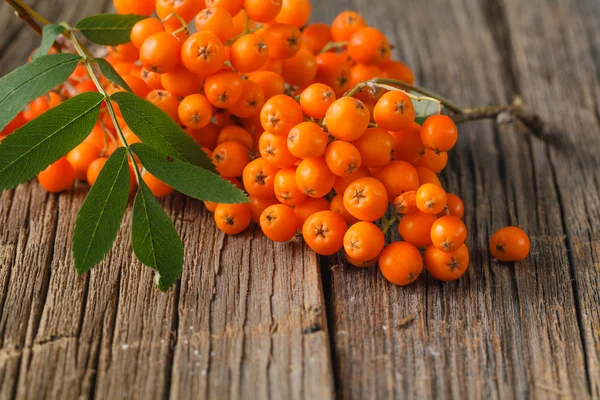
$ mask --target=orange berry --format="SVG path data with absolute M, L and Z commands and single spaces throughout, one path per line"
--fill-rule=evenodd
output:
M 320 255 L 331 255 L 340 250 L 343 246 L 344 235 L 347 229 L 347 224 L 341 215 L 331 211 L 320 211 L 307 218 L 302 227 L 302 232 L 304 240 L 311 249 Z
M 99 157 L 100 149 L 93 144 L 87 142 L 83 142 L 69 152 L 66 158 L 73 168 L 75 175 L 75 179 L 82 180 L 86 179 L 87 171 L 91 163 Z
M 391 162 L 394 151 L 394 139 L 388 132 L 380 128 L 368 128 L 358 139 L 352 142 L 352 143 L 359 151 L 363 165 L 372 168 L 382 167 Z
M 355 31 L 348 40 L 347 51 L 351 58 L 357 62 L 371 64 L 379 64 L 389 59 L 391 51 L 390 46 L 385 36 L 377 29 L 370 27 L 364 27 Z
M 218 172 L 224 177 L 234 177 L 241 176 L 246 165 L 250 162 L 249 158 L 248 151 L 242 144 L 235 142 L 225 142 L 216 146 L 214 150 L 212 159 Z
M 207 77 L 216 73 L 222 68 L 226 59 L 224 47 L 222 42 L 217 36 L 210 32 L 206 31 L 201 31 L 193 34 L 182 43 L 181 50 L 181 59 L 183 64 L 189 70 L 199 75 Z
M 182 65 L 180 65 L 171 71 L 161 75 L 161 83 L 165 90 L 166 90 L 178 97 L 182 97 L 201 92 L 203 85 L 203 80 L 201 76 L 189 70 Z
M 230 61 L 233 67 L 237 70 L 245 73 L 255 71 L 264 66 L 268 58 L 268 48 L 264 39 L 257 34 L 251 33 L 252 34 L 247 34 L 239 38 L 232 44 L 231 48 Z
M 416 204 L 420 211 L 429 214 L 436 214 L 442 211 L 447 206 L 447 196 L 445 190 L 440 186 L 430 183 L 425 183 L 418 188 L 416 195 Z
M 418 182 L 421 186 L 422 185 L 426 183 L 431 183 L 437 185 L 441 187 L 441 183 L 439 179 L 435 173 L 429 169 L 424 167 L 415 167 L 416 172 L 417 170 L 418 178 Z
M 295 206 L 303 202 L 307 195 L 299 189 L 296 183 L 296 166 L 291 167 L 283 168 L 276 173 L 274 183 L 274 189 L 275 195 L 280 202 L 288 206 Z
M 500 261 L 506 262 L 511 261 L 518 261 L 522 260 L 528 256 L 531 246 L 529 237 L 521 228 L 510 226 L 499 230 L 493 234 L 490 240 L 490 252 L 492 256 Z
M 106 157 L 101 157 L 94 160 L 90 164 L 86 173 L 86 178 L 89 185 L 92 186 L 95 182 L 100 172 L 104 166 L 108 158 Z
M 302 192 L 311 197 L 324 197 L 332 188 L 335 180 L 335 176 L 329 169 L 323 157 L 311 158 L 305 159 L 298 164 L 296 171 L 296 183 L 298 187 Z
M 155 33 L 161 32 L 165 31 L 164 25 L 156 18 L 147 18 L 137 22 L 133 27 L 131 31 L 130 36 L 131 41 L 135 47 L 139 49 L 142 45 L 146 38 Z
M 293 127 L 289 132 L 287 139 L 287 146 L 291 154 L 300 158 L 315 158 L 324 155 L 327 147 L 328 140 L 328 136 L 318 124 L 309 121 L 305 121 Z
M 448 160 L 448 156 L 447 152 L 443 152 L 437 153 L 432 150 L 427 149 L 423 155 L 415 162 L 412 164 L 415 166 L 425 167 L 431 170 L 436 173 L 440 173 L 444 169 L 447 164 Z
M 206 79 L 204 88 L 206 96 L 215 107 L 223 108 L 227 108 L 237 103 L 241 97 L 243 90 L 242 80 L 236 72 L 228 70 L 222 70 Z
M 143 180 L 151 191 L 155 197 L 163 197 L 168 195 L 173 192 L 173 188 L 167 184 L 160 180 L 146 170 L 142 177 Z
M 464 204 L 462 200 L 456 195 L 451 193 L 447 193 L 447 207 L 448 215 L 450 215 L 460 219 L 464 216 Z M 438 214 L 438 218 L 443 216 L 446 215 L 446 210 L 445 210 Z
M 339 194 L 343 194 L 348 185 L 358 179 L 371 176 L 369 169 L 363 166 L 362 166 L 352 174 L 344 176 L 336 176 L 334 186 L 334 190 Z
M 193 129 L 199 129 L 208 125 L 212 117 L 212 105 L 203 94 L 192 94 L 184 98 L 183 98 L 178 107 L 178 116 L 181 123 L 187 127 Z
M 346 253 L 355 259 L 363 261 L 368 261 L 378 257 L 384 247 L 385 242 L 385 238 L 380 228 L 371 222 L 360 221 L 349 227 L 344 236 L 344 249 Z
M 330 210 L 335 212 L 341 215 L 345 219 L 348 224 L 354 224 L 360 220 L 349 213 L 344 205 L 343 194 L 339 193 L 331 200 L 330 206 Z
M 428 117 L 423 124 L 420 135 L 421 135 L 421 140 L 425 147 L 434 151 L 437 152 L 449 151 L 455 144 L 458 138 L 458 132 L 455 123 L 450 117 L 443 115 L 433 115 Z
M 303 115 L 301 107 L 293 98 L 286 95 L 276 95 L 265 102 L 260 114 L 261 122 L 263 127 L 267 132 L 278 135 L 287 135 L 293 127 L 303 121 Z
M 71 188 L 75 179 L 75 171 L 65 157 L 48 166 L 46 169 L 39 173 L 37 177 L 40 184 L 47 192 L 55 193 L 67 190 Z
M 228 108 L 234 115 L 241 118 L 248 118 L 255 115 L 259 115 L 260 112 L 265 102 L 264 94 L 262 89 L 258 83 L 248 80 L 243 80 L 242 85 L 242 93 L 238 102 Z
M 324 84 L 316 83 L 309 86 L 301 93 L 300 102 L 301 107 L 304 113 L 310 117 L 320 119 L 325 117 L 327 110 L 336 99 L 336 96 L 332 88 Z
M 251 20 L 261 23 L 266 23 L 274 20 L 281 10 L 282 6 L 282 0 L 244 0 L 244 9 Z
M 248 204 L 250 209 L 252 221 L 259 224 L 260 222 L 260 217 L 263 211 L 268 207 L 275 204 L 279 204 L 278 200 L 274 197 L 266 198 L 255 197 L 250 195 L 249 198 L 250 202 Z
M 309 0 L 282 0 L 282 8 L 274 20 L 279 23 L 291 24 L 299 28 L 303 27 L 309 20 L 311 12 L 311 5 Z
M 145 81 L 147 85 L 150 90 L 163 89 L 163 88 L 161 80 L 161 75 L 159 74 L 142 68 L 140 72 L 140 77 Z
M 353 87 L 357 85 L 362 82 L 365 82 L 377 77 L 380 77 L 381 75 L 380 71 L 377 65 L 369 64 L 358 63 L 350 68 L 350 86 Z
M 392 202 L 396 197 L 404 192 L 419 189 L 419 177 L 416 169 L 410 164 L 404 161 L 392 161 L 376 173 L 376 178 L 381 181 L 389 195 L 389 201 Z
M 436 248 L 446 252 L 451 252 L 456 250 L 465 243 L 467 235 L 467 230 L 465 224 L 460 219 L 453 216 L 448 215 L 438 218 L 434 223 L 430 232 L 432 243 Z
M 421 127 L 417 122 L 412 122 L 409 126 L 401 131 L 395 132 L 390 132 L 390 133 L 394 139 L 394 151 L 393 158 L 397 160 L 401 160 L 413 163 L 417 161 L 426 150 L 421 141 L 420 134 Z
M 157 32 L 146 38 L 140 48 L 139 56 L 142 67 L 148 70 L 159 73 L 164 73 L 172 71 L 176 68 L 179 63 L 180 59 L 181 46 L 177 38 L 166 32 Z
M 357 148 L 352 144 L 344 141 L 336 140 L 328 145 L 325 152 L 325 160 L 330 170 L 337 176 L 346 176 L 351 175 L 361 167 L 361 156 Z
M 93 145 L 100 149 L 104 148 L 105 144 L 105 133 L 100 123 L 95 123 L 94 127 L 90 133 L 83 141 Z M 107 140 L 111 140 L 108 137 Z
M 296 26 L 290 24 L 277 23 L 269 25 L 264 32 L 264 38 L 267 44 L 269 57 L 276 59 L 283 60 L 292 57 L 298 53 L 302 44 L 302 34 Z
M 287 146 L 287 136 L 276 135 L 265 131 L 260 137 L 259 142 L 259 150 L 262 157 L 272 165 L 278 168 L 284 168 L 293 165 L 298 159 L 289 150 Z
M 175 121 L 177 121 L 178 117 L 178 110 L 180 102 L 175 95 L 168 91 L 164 90 L 154 90 L 149 92 L 145 99 L 159 108 Z
M 252 73 L 248 76 L 248 80 L 257 83 L 261 88 L 263 92 L 265 101 L 277 95 L 283 94 L 285 90 L 285 82 L 283 78 L 278 74 L 274 72 L 270 71 L 258 71 Z
M 249 150 L 253 148 L 253 139 L 249 132 L 243 128 L 236 125 L 229 125 L 222 128 L 217 138 L 217 145 L 225 142 L 232 141 L 237 142 L 243 145 Z
M 270 198 L 274 197 L 274 185 L 275 179 L 278 169 L 262 158 L 257 158 L 246 165 L 243 171 L 243 181 L 246 192 L 250 195 L 259 198 Z
M 424 253 L 425 266 L 429 274 L 435 278 L 442 281 L 451 281 L 459 279 L 465 272 L 469 264 L 469 252 L 467 246 L 463 244 L 463 245 L 453 252 L 443 252 L 432 245 L 428 246 Z
M 418 210 L 413 212 L 403 215 L 398 224 L 398 232 L 403 239 L 405 241 L 419 247 L 423 247 L 429 245 L 431 242 L 431 229 L 436 219 L 434 215 L 424 213 Z
M 278 242 L 284 242 L 293 238 L 296 233 L 298 227 L 297 223 L 297 219 L 293 210 L 288 206 L 281 204 L 276 204 L 266 208 L 260 216 L 260 225 L 263 232 L 269 239 Z
M 345 11 L 337 15 L 331 25 L 331 34 L 334 41 L 339 42 L 348 41 L 354 32 L 355 32 L 359 29 L 367 26 L 366 22 L 362 16 L 353 11 Z
M 299 51 L 293 56 L 282 61 L 282 70 L 281 74 L 285 81 L 291 85 L 303 88 L 309 85 L 314 80 L 318 68 L 315 57 L 309 49 L 305 47 L 301 47 Z
M 205 3 L 203 1 L 193 0 L 156 0 L 156 12 L 159 18 L 163 20 L 172 13 L 176 13 L 187 22 L 191 21 Z M 174 17 L 173 20 L 178 21 Z
M 315 57 L 317 64 L 317 73 L 315 77 L 315 82 L 327 85 L 333 89 L 336 96 L 342 95 L 345 91 L 349 89 L 350 81 L 350 69 L 342 55 L 328 52 L 319 54 Z
M 414 212 L 418 210 L 416 203 L 416 191 L 408 191 L 399 195 L 395 198 L 393 202 L 395 209 L 398 214 L 406 214 Z
M 230 15 L 234 16 L 243 11 L 242 9 L 244 2 L 243 0 L 205 0 L 206 7 L 220 7 L 228 11 Z
M 379 259 L 379 264 L 380 270 L 385 278 L 392 283 L 401 286 L 407 285 L 415 281 L 421 273 L 423 268 L 423 259 L 418 249 L 413 245 L 409 243 L 400 241 L 392 243 L 385 248 L 381 253 Z
M 401 91 L 389 91 L 382 96 L 377 102 L 374 109 L 373 114 L 375 122 L 383 129 L 390 131 L 399 131 L 409 128 L 415 118 L 415 113 L 413 105 L 407 94 Z
M 306 197 L 304 201 L 296 206 L 293 209 L 298 221 L 300 227 L 303 225 L 307 218 L 316 213 L 316 212 L 329 210 L 330 206 L 328 201 L 324 198 L 320 198 Z
M 343 97 L 332 103 L 326 113 L 325 122 L 329 133 L 340 140 L 351 141 L 358 139 L 366 130 L 368 126 L 370 118 L 369 112 L 364 103 L 357 99 L 349 97 Z
M 206 31 L 210 32 L 219 38 L 223 43 L 230 39 L 234 35 L 233 18 L 231 14 L 226 9 L 218 7 L 213 7 L 211 8 L 205 8 L 196 15 L 195 20 L 195 24 L 197 31 Z
M 314 23 L 305 27 L 302 31 L 302 36 L 303 42 L 313 54 L 317 55 L 323 48 L 326 44 L 332 41 L 331 29 L 328 24 L 320 23 Z
M 195 130 L 187 128 L 186 133 L 192 137 L 196 142 L 202 146 L 212 150 L 216 147 L 217 143 L 217 139 L 220 132 L 220 128 L 216 125 L 212 123 L 210 123 L 203 128 Z
M 215 209 L 214 214 L 214 218 L 218 228 L 226 234 L 233 235 L 243 232 L 249 225 L 251 221 L 251 214 L 249 205 L 246 202 L 241 204 L 218 204 Z
M 349 213 L 360 220 L 367 221 L 374 221 L 383 217 L 387 209 L 388 203 L 388 195 L 384 186 L 379 180 L 371 177 L 365 177 L 354 181 L 344 190 L 344 204 Z
M 382 77 L 387 78 L 398 80 L 412 85 L 414 82 L 414 76 L 411 70 L 404 64 L 398 61 L 386 60 L 379 65 Z
M 119 14 L 134 14 L 147 16 L 152 14 L 155 9 L 155 0 L 113 0 L 113 4 L 115 8 Z

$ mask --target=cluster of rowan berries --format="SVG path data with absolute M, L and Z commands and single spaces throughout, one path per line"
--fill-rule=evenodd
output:
M 390 60 L 390 43 L 378 29 L 369 26 L 357 12 L 341 12 L 330 25 L 318 23 L 306 25 L 310 15 L 310 0 L 206 0 L 206 4 L 197 0 L 114 0 L 118 12 L 159 16 L 139 21 L 131 30 L 131 43 L 110 48 L 107 59 L 136 94 L 155 104 L 186 130 L 212 159 L 219 174 L 247 192 L 250 202 L 242 204 L 204 203 L 219 227 L 226 234 L 239 234 L 253 222 L 258 223 L 266 236 L 275 241 L 290 241 L 300 229 L 305 242 L 318 254 L 331 255 L 343 249 L 349 263 L 362 268 L 377 263 L 386 279 L 400 286 L 412 283 L 421 274 L 424 265 L 431 276 L 446 281 L 458 279 L 469 265 L 463 202 L 459 197 L 444 190 L 437 175 L 447 165 L 449 151 L 457 142 L 458 132 L 452 119 L 444 115 L 428 116 L 422 126 L 415 122 L 414 106 L 408 93 L 382 85 L 362 83 L 380 77 L 412 84 L 413 76 L 406 64 Z M 39 181 L 49 192 L 69 189 L 74 179 L 84 179 L 93 184 L 108 155 L 120 144 L 112 120 L 104 113 L 87 140 L 39 175 Z M 526 234 L 499 235 L 491 245 L 493 256 L 502 259 L 522 259 L 530 249 Z M 391 202 L 402 240 L 385 246 L 384 230 L 374 223 L 383 218 Z M 60 101 L 60 94 L 51 93 L 33 102 L 21 116 L 26 121 Z M 75 92 L 97 90 L 83 69 L 78 68 L 70 79 Z M 143 178 L 156 196 L 168 195 L 173 189 L 146 172 Z M 139 141 L 120 119 L 128 144 Z M 190 35 L 186 25 L 194 19 L 197 32 Z M 113 84 L 103 82 L 109 91 L 123 90 Z

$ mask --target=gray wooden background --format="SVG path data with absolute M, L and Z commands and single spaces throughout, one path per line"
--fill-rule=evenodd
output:
M 256 230 L 235 237 L 221 235 L 200 202 L 176 194 L 163 201 L 187 247 L 183 280 L 166 295 L 153 287 L 152 273 L 133 259 L 129 245 L 129 213 L 111 255 L 88 275 L 76 277 L 70 255 L 70 239 L 76 214 L 88 187 L 77 185 L 73 194 L 47 195 L 35 181 L 0 194 L 0 398 L 139 398 L 224 398 L 321 399 L 334 398 L 578 398 L 600 398 L 600 168 L 595 153 L 600 152 L 600 3 L 596 0 L 392 0 L 314 1 L 313 21 L 329 21 L 344 8 L 357 10 L 389 36 L 396 56 L 414 69 L 418 83 L 467 106 L 509 103 L 519 93 L 527 105 L 560 128 L 555 134 L 559 146 L 532 137 L 520 126 L 500 126 L 488 120 L 460 125 L 461 137 L 441 178 L 449 190 L 464 198 L 472 262 L 465 276 L 456 283 L 440 283 L 424 275 L 411 287 L 399 288 L 388 284 L 376 270 L 357 270 L 336 259 L 320 259 L 300 243 L 272 244 Z M 39 39 L 0 3 L 0 76 L 24 62 Z M 486 247 L 492 231 L 509 224 L 522 226 L 532 237 L 531 257 L 514 265 L 492 262 Z M 110 1 L 33 0 L 28 3 L 51 20 L 75 22 L 80 17 L 110 9 Z

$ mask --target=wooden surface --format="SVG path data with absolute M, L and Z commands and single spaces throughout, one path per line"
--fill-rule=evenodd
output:
M 314 21 L 329 21 L 343 9 L 357 9 L 391 38 L 397 57 L 412 66 L 419 83 L 465 105 L 507 104 L 519 93 L 529 107 L 560 128 L 553 134 L 558 146 L 529 136 L 520 126 L 501 126 L 488 120 L 460 126 L 461 137 L 441 178 L 450 190 L 464 198 L 472 262 L 465 276 L 456 283 L 440 283 L 424 275 L 411 287 L 399 288 L 388 284 L 376 269 L 360 270 L 346 266 L 340 258 L 319 259 L 300 243 L 272 244 L 256 230 L 234 238 L 221 235 L 200 203 L 176 194 L 163 202 L 187 246 L 184 276 L 175 289 L 164 295 L 153 288 L 152 273 L 133 259 L 129 246 L 128 214 L 111 255 L 87 276 L 76 277 L 70 256 L 70 240 L 75 216 L 88 188 L 79 184 L 73 194 L 47 195 L 35 181 L 0 195 L 0 398 L 294 398 L 530 398 L 600 398 L 600 163 L 594 153 L 600 152 L 600 4 L 595 0 L 499 0 L 347 1 L 314 1 Z M 23 62 L 38 40 L 1 3 L 0 76 Z M 486 247 L 492 231 L 509 224 L 520 225 L 532 235 L 532 256 L 512 265 L 492 261 Z M 75 22 L 78 17 L 109 9 L 109 2 L 79 1 L 74 8 L 68 0 L 36 0 L 35 8 L 50 19 Z

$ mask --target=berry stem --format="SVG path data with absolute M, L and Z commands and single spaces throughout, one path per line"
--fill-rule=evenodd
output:
M 163 23 L 172 18 L 174 18 L 178 19 L 182 26 L 176 30 L 172 32 L 172 35 L 175 36 L 179 33 L 183 31 L 184 32 L 189 36 L 188 25 L 186 21 L 179 14 L 175 12 L 172 12 L 164 18 L 161 22 Z
M 401 88 L 405 90 L 410 90 L 421 94 L 427 98 L 434 99 L 440 103 L 446 108 L 451 111 L 455 113 L 461 113 L 463 110 L 459 106 L 448 100 L 426 89 L 420 87 L 414 86 L 404 82 L 397 80 L 386 78 L 375 78 L 368 82 L 375 84 L 379 84 L 388 85 Z
M 323 47 L 319 53 L 319 54 L 327 52 L 333 49 L 336 49 L 347 46 L 349 42 L 345 41 L 341 41 L 343 42 L 329 42 Z

